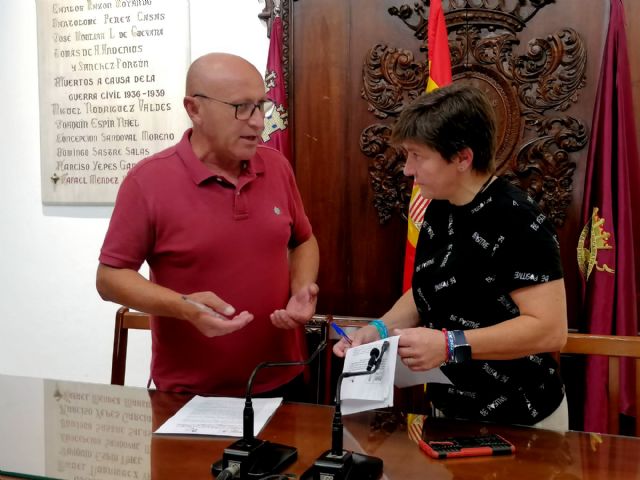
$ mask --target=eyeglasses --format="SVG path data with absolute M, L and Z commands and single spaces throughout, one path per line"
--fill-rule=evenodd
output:
M 231 106 L 235 107 L 235 118 L 239 120 L 247 120 L 251 118 L 256 110 L 257 108 L 261 114 L 266 117 L 270 117 L 274 109 L 274 102 L 270 100 L 262 100 L 256 103 L 234 103 L 228 102 L 204 95 L 205 94 L 195 94 L 191 97 L 198 97 L 211 100 Z

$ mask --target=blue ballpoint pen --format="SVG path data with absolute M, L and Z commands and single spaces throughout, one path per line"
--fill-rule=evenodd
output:
M 352 345 L 352 341 L 343 329 L 336 324 L 335 323 L 331 323 L 331 325 L 338 334 L 350 345 Z

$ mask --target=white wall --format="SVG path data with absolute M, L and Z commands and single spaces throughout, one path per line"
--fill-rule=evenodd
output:
M 95 291 L 95 271 L 99 252 L 111 212 L 111 207 L 43 206 L 41 202 L 40 181 L 38 79 L 35 0 L 0 0 L 0 145 L 1 149 L 0 172 L 0 373 L 103 383 L 109 383 L 114 319 L 117 305 L 103 302 Z M 268 48 L 265 25 L 256 17 L 265 5 L 263 0 L 191 0 L 191 50 L 193 59 L 209 51 L 226 51 L 244 56 L 264 73 Z M 127 384 L 145 386 L 149 368 L 150 345 L 148 332 L 131 332 L 127 370 Z

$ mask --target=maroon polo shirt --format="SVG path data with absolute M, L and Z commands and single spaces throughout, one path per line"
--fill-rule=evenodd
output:
M 163 317 L 152 317 L 152 355 L 151 374 L 157 389 L 240 396 L 244 394 L 249 374 L 261 361 L 286 361 L 302 359 L 302 329 L 286 330 L 273 327 L 268 314 L 285 306 L 290 296 L 288 250 L 311 238 L 312 229 L 304 210 L 290 164 L 277 150 L 259 145 L 254 157 L 246 161 L 236 186 L 211 173 L 194 154 L 189 139 L 192 130 L 188 130 L 178 144 L 141 161 L 131 169 L 120 188 L 99 260 L 108 266 L 138 270 L 145 260 L 149 264 L 152 281 L 183 294 L 210 290 L 235 307 L 237 312 L 247 310 L 255 315 L 254 320 L 241 330 L 221 337 L 207 338 L 186 321 Z M 303 369 L 299 368 L 275 368 L 263 371 L 255 378 L 254 393 L 268 391 L 288 382 Z

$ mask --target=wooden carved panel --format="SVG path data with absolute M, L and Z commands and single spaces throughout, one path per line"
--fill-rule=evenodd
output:
M 496 156 L 498 172 L 523 188 L 535 199 L 558 227 L 564 224 L 572 198 L 573 176 L 576 165 L 571 155 L 584 148 L 588 140 L 587 131 L 582 121 L 564 113 L 578 100 L 581 89 L 585 86 L 587 57 L 584 42 L 575 30 L 567 28 L 548 33 L 546 38 L 529 38 L 525 53 L 516 53 L 520 43 L 526 39 L 526 23 L 553 0 L 450 0 L 443 2 L 448 30 L 454 81 L 470 83 L 483 90 L 494 104 L 498 120 L 498 150 Z M 377 119 L 386 120 L 395 118 L 409 102 L 424 91 L 429 72 L 425 59 L 416 60 L 409 50 L 378 43 L 371 47 L 364 62 L 361 96 L 366 100 L 369 110 Z M 373 123 L 363 129 L 360 140 L 361 151 L 370 158 L 369 172 L 375 205 L 380 223 L 388 222 L 394 210 L 404 217 L 410 194 L 408 180 L 402 175 L 403 153 L 387 143 L 392 123 Z M 410 6 L 390 7 L 387 14 L 397 17 L 413 31 L 416 38 L 423 41 L 426 35 L 428 10 L 425 0 Z
M 290 119 L 294 144 L 293 163 L 300 191 L 321 250 L 319 312 L 378 317 L 395 302 L 401 293 L 403 262 L 407 224 L 403 219 L 410 191 L 402 170 L 405 158 L 388 144 L 390 129 L 404 105 L 423 92 L 427 73 L 424 36 L 429 3 L 418 0 L 280 0 L 288 51 L 285 62 L 289 77 Z M 589 2 L 589 15 L 584 15 L 585 0 L 528 1 L 510 0 L 442 0 L 447 18 L 455 81 L 472 82 L 487 92 L 499 114 L 500 172 L 530 191 L 562 228 L 558 228 L 568 301 L 570 327 L 574 323 L 580 279 L 575 260 L 576 243 L 581 229 L 580 214 L 588 136 L 607 21 L 608 2 Z

